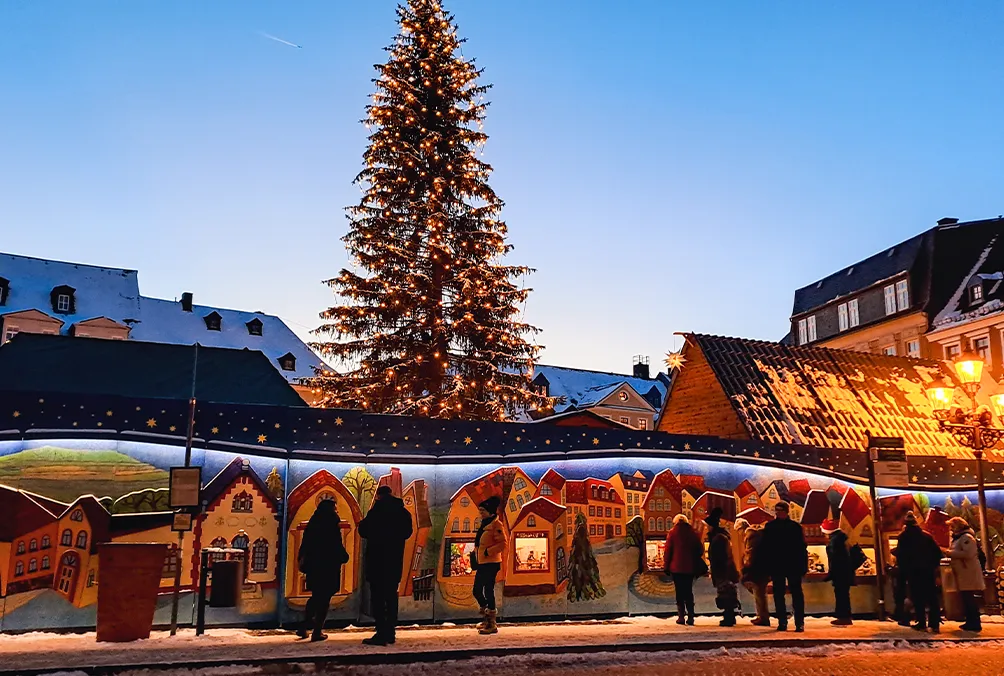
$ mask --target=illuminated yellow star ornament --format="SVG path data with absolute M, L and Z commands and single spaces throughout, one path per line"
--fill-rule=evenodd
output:
M 686 361 L 681 351 L 667 353 L 664 362 L 667 367 L 670 371 L 681 370 Z

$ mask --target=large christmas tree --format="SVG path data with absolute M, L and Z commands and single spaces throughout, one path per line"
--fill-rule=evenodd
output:
M 338 293 L 340 303 L 321 314 L 325 322 L 316 332 L 331 339 L 314 345 L 323 354 L 348 366 L 347 372 L 317 378 L 314 384 L 325 392 L 325 405 L 435 417 L 503 420 L 517 412 L 544 406 L 548 401 L 530 386 L 529 374 L 540 348 L 527 340 L 539 330 L 520 320 L 521 308 L 530 291 L 516 283 L 532 270 L 500 262 L 512 247 L 506 243 L 506 224 L 499 219 L 503 203 L 487 183 L 492 168 L 476 156 L 488 137 L 480 130 L 487 104 L 483 97 L 489 86 L 477 84 L 481 71 L 459 53 L 460 43 L 452 17 L 434 0 L 410 0 L 398 9 L 400 30 L 386 64 L 377 66 L 376 89 L 366 122 L 371 131 L 363 170 L 356 179 L 364 193 L 359 205 L 348 209 L 351 228 L 344 238 L 353 266 L 327 282 Z

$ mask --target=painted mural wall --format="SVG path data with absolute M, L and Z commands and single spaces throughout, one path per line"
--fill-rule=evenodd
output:
M 859 542 L 870 559 L 861 567 L 853 601 L 860 611 L 874 607 L 875 531 L 880 530 L 886 547 L 893 546 L 906 511 L 915 511 L 943 546 L 948 545 L 947 518 L 958 515 L 977 525 L 976 494 L 882 492 L 882 519 L 876 524 L 866 490 L 822 476 L 734 462 L 643 457 L 498 464 L 424 464 L 306 460 L 267 456 L 250 447 L 246 453 L 194 450 L 193 463 L 203 469 L 203 507 L 192 530 L 179 539 L 172 531 L 167 499 L 168 470 L 184 461 L 181 447 L 143 442 L 77 439 L 0 441 L 0 631 L 91 627 L 95 624 L 97 589 L 101 582 L 100 545 L 109 542 L 159 542 L 180 548 L 182 621 L 192 622 L 202 548 L 224 546 L 243 550 L 247 563 L 238 608 L 208 608 L 208 623 L 296 622 L 309 595 L 296 562 L 304 527 L 320 500 L 334 500 L 342 524 L 341 537 L 350 556 L 330 613 L 331 620 L 366 621 L 369 601 L 362 574 L 366 550 L 357 530 L 381 484 L 404 500 L 414 526 L 399 587 L 402 621 L 444 621 L 476 617 L 470 556 L 479 522 L 477 504 L 493 494 L 500 498 L 509 545 L 497 589 L 502 617 L 552 617 L 673 612 L 676 590 L 662 571 L 664 541 L 675 514 L 684 513 L 699 526 L 712 508 L 721 508 L 729 528 L 740 517 L 759 527 L 772 518 L 775 503 L 789 501 L 810 542 L 811 569 L 807 586 L 808 612 L 830 612 L 833 601 L 830 586 L 822 581 L 826 568 L 825 539 L 819 527 L 825 518 L 838 518 L 853 542 Z M 995 551 L 1004 554 L 1004 491 L 989 492 L 989 529 Z M 165 560 L 156 622 L 168 622 L 178 559 L 173 550 Z M 713 588 L 705 578 L 696 585 L 698 612 L 715 613 Z M 752 609 L 752 598 L 742 596 L 743 610 Z

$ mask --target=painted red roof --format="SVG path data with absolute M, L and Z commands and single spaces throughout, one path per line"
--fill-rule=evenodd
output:
M 514 466 L 505 466 L 497 469 L 464 485 L 451 498 L 451 502 L 455 501 L 462 493 L 466 492 L 474 504 L 479 504 L 492 495 L 499 497 L 503 504 L 507 501 L 517 474 L 522 471 Z
M 52 523 L 56 520 L 56 516 L 27 494 L 9 487 L 0 485 L 0 514 L 4 515 L 0 520 L 0 542 L 11 542 L 20 536 Z
M 807 496 L 811 489 L 811 486 L 808 479 L 794 479 L 788 483 L 788 491 L 790 495 L 799 495 Z
M 700 475 L 684 474 L 680 474 L 678 480 L 681 485 L 696 488 L 702 491 L 706 490 L 705 478 Z
M 697 501 L 694 506 L 695 517 L 697 516 L 697 512 L 703 510 L 702 517 L 709 514 L 717 507 L 722 509 L 722 519 L 725 521 L 734 521 L 736 517 L 736 505 L 734 496 L 716 491 L 706 491 Z
M 831 505 L 825 490 L 814 489 L 809 491 L 806 500 L 801 520 L 801 524 L 806 525 L 818 526 L 826 519 L 831 517 Z
M 521 522 L 528 514 L 534 514 L 544 519 L 550 523 L 554 523 L 564 515 L 567 508 L 543 497 L 539 497 L 532 500 L 524 505 L 516 519 L 516 523 Z
M 682 496 L 683 486 L 674 473 L 670 469 L 665 469 L 657 474 L 653 479 L 642 503 L 642 509 L 650 509 L 649 504 L 651 500 L 656 499 L 657 490 L 661 488 L 678 503 L 682 502 Z M 700 482 L 703 487 L 704 478 L 700 476 Z
M 556 489 L 560 490 L 565 485 L 566 481 L 564 477 L 552 468 L 549 468 L 542 477 L 539 484 L 546 484 Z
M 871 510 L 869 506 L 861 496 L 855 490 L 847 490 L 840 504 L 840 511 L 841 515 L 847 517 L 848 522 L 852 527 L 856 527 L 863 521 L 871 515 Z
M 937 543 L 943 548 L 947 548 L 950 543 L 950 534 L 947 522 L 951 517 L 939 508 L 934 507 L 929 510 L 925 523 L 925 528 L 934 538 Z
M 754 494 L 758 494 L 755 488 L 752 483 L 748 480 L 744 480 L 735 488 L 734 492 L 737 496 L 742 497 L 746 496 L 752 493 Z
M 587 490 L 584 481 L 567 481 L 565 485 L 566 504 L 587 504 Z
M 908 493 L 899 495 L 883 497 L 879 499 L 881 507 L 881 526 L 882 532 L 893 533 L 900 531 L 903 526 L 905 515 L 912 510 L 919 521 L 921 517 L 921 512 L 913 495 Z
M 736 515 L 737 520 L 740 518 L 744 519 L 753 526 L 760 526 L 772 520 L 775 516 L 763 508 L 759 507 L 752 507 L 743 511 Z

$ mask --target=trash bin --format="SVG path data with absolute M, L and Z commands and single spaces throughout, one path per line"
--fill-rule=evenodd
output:
M 98 554 L 100 577 L 98 588 L 97 621 L 97 641 L 122 642 L 149 638 L 152 627 L 162 573 L 168 549 L 167 544 L 153 543 L 106 543 L 98 546 Z
M 962 600 L 961 593 L 958 589 L 955 577 L 951 567 L 949 559 L 943 559 L 940 566 L 941 579 L 943 596 L 944 614 L 946 620 L 955 621 L 966 621 Z
M 212 577 L 210 591 L 209 607 L 228 608 L 236 607 L 239 599 L 243 572 L 242 560 L 221 560 L 213 562 L 211 569 Z

